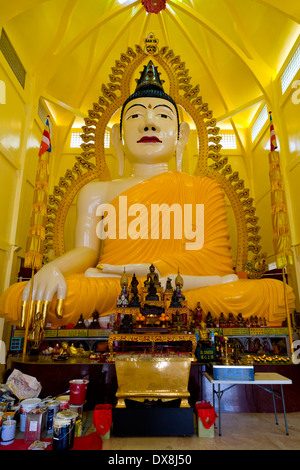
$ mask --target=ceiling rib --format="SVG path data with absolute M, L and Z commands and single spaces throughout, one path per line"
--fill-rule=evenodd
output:
M 226 35 L 208 20 L 201 15 L 197 12 L 186 5 L 182 4 L 177 0 L 168 0 L 168 3 L 174 6 L 191 17 L 214 35 L 237 56 L 242 60 L 249 70 L 253 76 L 262 92 L 266 93 L 265 87 L 269 82 L 272 76 L 269 66 L 264 62 L 262 63 L 261 59 L 257 60 L 250 60 L 244 52 Z M 272 73 L 274 73 L 273 69 Z
M 81 32 L 74 38 L 54 56 L 53 54 L 50 56 L 46 57 L 40 62 L 37 74 L 37 88 L 43 88 L 46 84 L 50 82 L 53 76 L 56 72 L 64 58 L 69 54 L 89 36 L 96 30 L 119 15 L 136 6 L 136 10 L 132 14 L 133 18 L 143 7 L 139 0 L 136 1 L 128 5 L 121 5 L 108 11 Z
M 144 40 L 147 34 L 146 33 L 149 24 L 150 18 L 150 14 L 146 13 L 146 14 L 144 17 L 141 29 L 140 37 L 139 38 L 138 44 L 142 49 L 144 46 Z
M 259 96 L 253 100 L 252 100 L 233 110 L 230 110 L 226 113 L 216 118 L 218 124 L 219 123 L 225 121 L 242 112 L 264 101 L 265 101 L 265 99 L 264 95 Z
M 161 11 L 159 15 L 159 21 L 162 31 L 163 38 L 165 42 L 163 43 L 166 45 L 170 45 L 171 43 L 169 37 L 169 36 L 165 22 L 164 17 L 164 16 Z
M 254 2 L 258 3 L 267 7 L 267 8 L 271 8 L 275 10 L 281 14 L 295 22 L 295 23 L 300 24 L 300 8 L 299 11 L 299 15 L 298 17 L 293 15 L 289 13 L 285 10 L 284 9 L 274 5 L 274 3 L 264 0 L 251 0 Z M 289 5 L 289 1 L 287 2 L 281 2 L 281 5 Z M 299 7 L 299 2 L 298 5 Z
M 225 102 L 219 87 L 215 79 L 202 56 L 200 53 L 194 40 L 181 21 L 174 13 L 174 12 L 168 4 L 166 10 L 167 12 L 170 16 L 172 20 L 177 26 L 187 40 L 190 44 L 193 49 L 193 50 L 199 59 L 209 76 L 211 81 L 215 86 L 221 100 L 226 110 L 227 108 L 226 102 Z
M 40 68 L 44 62 L 48 60 L 51 55 L 56 55 L 65 34 L 71 21 L 71 16 L 76 4 L 78 0 L 69 0 L 63 12 L 58 25 L 56 33 L 51 45 L 48 48 L 41 59 L 36 64 L 32 71 L 33 74 L 37 73 Z

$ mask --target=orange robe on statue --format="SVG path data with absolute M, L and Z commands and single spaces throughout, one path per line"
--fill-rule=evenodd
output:
M 154 264 L 161 277 L 177 273 L 179 268 L 181 275 L 207 276 L 214 275 L 222 276 L 234 273 L 228 231 L 224 192 L 216 181 L 207 177 L 197 177 L 178 172 L 167 172 L 145 181 L 125 191 L 121 196 L 127 196 L 127 208 L 137 203 L 146 206 L 148 215 L 148 239 L 134 239 L 128 235 L 127 239 L 118 239 L 118 221 L 119 197 L 110 203 L 116 208 L 117 217 L 116 231 L 117 237 L 113 239 L 106 238 L 102 256 L 98 263 L 118 265 L 145 263 Z M 205 314 L 210 311 L 216 317 L 222 312 L 227 316 L 230 312 L 236 315 L 241 312 L 245 318 L 255 315 L 266 318 L 268 323 L 280 325 L 286 318 L 283 285 L 281 281 L 266 279 L 253 280 L 247 279 L 240 279 L 234 282 L 189 290 L 183 289 L 189 308 L 194 309 L 199 301 Z M 63 320 L 57 320 L 54 312 L 56 297 L 52 301 L 47 320 L 55 327 L 70 323 L 76 324 L 81 313 L 85 319 L 91 317 L 93 311 L 97 310 L 102 317 L 115 312 L 117 298 L 120 293 L 120 279 L 113 278 L 84 277 L 84 274 L 67 276 L 67 295 Z M 204 204 L 204 246 L 198 250 L 187 250 L 185 244 L 193 241 L 184 238 L 184 224 L 182 230 L 183 238 L 174 239 L 174 227 L 171 215 L 170 239 L 151 239 L 151 204 L 166 204 L 170 207 L 174 204 L 180 204 L 184 215 L 184 204 Z M 14 324 L 17 324 L 21 305 L 22 293 L 25 283 L 17 283 L 8 288 L 0 298 L 0 315 Z M 294 308 L 294 295 L 292 289 L 287 285 L 289 307 Z M 128 226 L 137 216 L 128 217 Z M 193 215 L 194 232 L 196 216 L 194 208 Z M 141 288 L 144 279 L 139 279 Z

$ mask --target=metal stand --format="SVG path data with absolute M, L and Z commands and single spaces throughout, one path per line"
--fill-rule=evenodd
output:
M 256 380 L 252 381 L 244 381 L 233 383 L 227 387 L 221 390 L 221 385 L 218 380 L 212 380 L 214 379 L 205 372 L 205 377 L 212 383 L 213 387 L 213 405 L 215 409 L 215 394 L 218 399 L 218 424 L 219 436 L 221 436 L 221 400 L 224 393 L 237 385 L 242 384 L 255 385 L 259 387 L 272 395 L 276 425 L 278 425 L 278 421 L 275 397 L 282 399 L 284 417 L 285 423 L 286 435 L 289 435 L 288 428 L 286 413 L 284 397 L 283 390 L 283 383 L 292 383 L 283 376 L 280 384 L 280 379 L 274 380 L 266 378 L 265 383 L 266 385 L 270 385 L 270 389 L 262 385 L 262 383 L 257 383 Z M 280 392 L 273 388 L 274 383 L 280 385 Z M 216 390 L 215 385 L 218 385 Z M 266 377 L 269 374 L 265 374 Z M 224 380 L 222 383 L 224 384 Z

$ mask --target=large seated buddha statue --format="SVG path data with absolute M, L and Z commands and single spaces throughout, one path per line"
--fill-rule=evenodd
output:
M 112 129 L 112 141 L 120 161 L 126 157 L 132 165 L 132 177 L 108 181 L 90 182 L 81 189 L 78 198 L 75 248 L 45 265 L 35 274 L 32 292 L 32 301 L 43 301 L 48 322 L 54 327 L 70 323 L 76 324 L 81 314 L 85 320 L 96 309 L 102 317 L 114 313 L 120 289 L 120 279 L 125 269 L 127 276 L 136 275 L 142 286 L 151 264 L 159 275 L 160 286 L 165 287 L 168 278 L 175 279 L 179 268 L 184 284 L 184 292 L 189 308 L 194 309 L 200 301 L 204 314 L 211 311 L 215 315 L 232 313 L 237 316 L 241 311 L 245 319 L 256 314 L 278 324 L 286 318 L 283 286 L 281 281 L 266 279 L 239 279 L 234 271 L 228 232 L 224 192 L 217 181 L 208 177 L 192 176 L 180 171 L 169 172 L 168 163 L 174 155 L 180 161 L 189 136 L 189 126 L 186 122 L 179 123 L 177 106 L 172 98 L 165 93 L 156 67 L 150 62 L 144 69 L 135 91 L 125 102 L 122 108 L 120 124 L 115 124 Z M 22 282 L 10 286 L 0 298 L 0 314 L 16 325 L 21 319 L 22 307 L 29 298 L 31 284 Z M 174 210 L 168 227 L 163 227 L 151 213 L 163 204 L 166 211 Z M 294 295 L 292 289 L 287 285 L 289 306 L 293 307 Z M 175 209 L 184 215 L 179 224 Z M 100 251 L 101 238 L 104 246 Z

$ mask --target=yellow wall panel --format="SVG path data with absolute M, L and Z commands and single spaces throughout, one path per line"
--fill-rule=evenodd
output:
M 39 160 L 38 154 L 41 140 L 42 136 L 42 130 L 35 120 L 33 126 L 27 138 L 26 152 L 25 159 L 25 166 L 24 177 L 30 181 L 33 185 L 35 184 L 37 167 L 38 165 L 38 158 Z
M 0 104 L 0 142 L 1 150 L 17 168 L 20 166 L 20 149 L 22 133 L 22 129 L 24 124 L 24 103 L 20 96 L 16 91 L 12 83 L 8 77 L 0 62 L 0 79 L 5 82 L 6 100 L 5 104 Z
M 255 147 L 252 154 L 253 166 L 253 174 L 256 176 L 253 180 L 253 185 L 255 197 L 255 200 L 258 200 L 265 195 L 266 192 L 270 190 L 269 167 L 269 154 L 270 150 L 269 137 L 269 130 L 268 127 L 263 134 L 261 138 Z
M 299 187 L 300 175 L 300 160 L 297 165 L 296 165 L 289 171 L 288 176 L 290 192 L 290 196 L 292 200 L 293 231 L 292 229 L 291 231 L 294 237 L 293 241 L 293 245 L 299 245 L 300 243 L 300 195 Z M 291 223 L 291 216 L 290 221 Z
M 267 252 L 268 262 L 273 261 L 268 258 L 274 256 L 273 235 L 272 223 L 271 210 L 271 199 L 270 192 L 268 192 L 255 204 L 256 210 L 256 215 L 258 216 L 259 220 L 258 224 L 260 227 L 259 235 L 261 236 L 260 244 L 262 248 L 261 252 Z
M 1 265 L 0 274 L 0 294 L 4 291 L 5 275 L 6 275 L 7 263 L 8 262 L 7 253 L 5 250 L 0 249 L 0 267 Z
M 273 233 L 271 211 L 270 179 L 269 174 L 269 163 L 270 141 L 269 127 L 267 125 L 258 138 L 252 153 L 253 169 L 253 173 L 255 176 L 253 179 L 254 201 L 254 206 L 256 209 L 256 215 L 259 219 L 258 224 L 260 227 L 259 235 L 261 236 L 260 245 L 262 248 L 261 252 L 267 252 L 268 263 L 272 261 L 274 256 Z
M 14 201 L 16 187 L 17 181 L 17 172 L 15 168 L 10 164 L 4 156 L 0 153 L 0 201 L 0 240 L 9 243 L 10 239 L 11 222 L 13 217 Z
M 27 238 L 29 234 L 30 221 L 33 199 L 33 195 L 34 189 L 31 183 L 28 180 L 24 182 L 23 187 L 20 205 L 20 209 L 18 222 L 16 236 L 16 244 L 22 248 L 19 254 L 25 257 L 26 249 Z
M 291 206 L 292 206 L 290 217 L 292 241 L 293 245 L 298 245 L 300 242 L 300 221 L 299 217 L 300 209 L 300 193 L 299 189 L 300 173 L 300 104 L 294 104 L 291 95 L 285 102 L 282 111 L 282 123 L 284 130 L 284 135 L 286 138 L 287 154 L 285 159 L 287 180 L 288 180 L 289 194 L 292 202 Z

